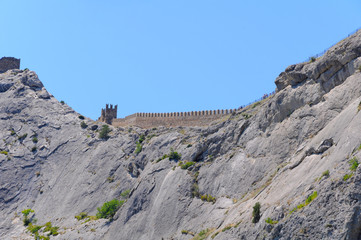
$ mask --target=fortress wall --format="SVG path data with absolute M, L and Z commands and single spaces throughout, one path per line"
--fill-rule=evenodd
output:
M 117 127 L 136 126 L 143 128 L 151 128 L 161 126 L 169 127 L 174 126 L 202 126 L 207 125 L 213 121 L 233 112 L 235 109 L 230 110 L 225 110 L 200 111 L 184 112 L 162 113 L 138 113 L 130 115 L 124 118 L 113 119 L 112 125 Z

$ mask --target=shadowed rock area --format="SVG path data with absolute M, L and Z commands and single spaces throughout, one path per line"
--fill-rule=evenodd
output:
M 325 55 L 312 62 L 293 65 L 287 68 L 276 80 L 277 92 L 268 98 L 217 120 L 204 127 L 182 127 L 142 129 L 135 127 L 110 127 L 109 137 L 99 137 L 103 123 L 85 118 L 65 104 L 57 101 L 44 87 L 35 72 L 27 70 L 10 70 L 0 75 L 0 178 L 0 239 L 34 239 L 34 235 L 24 225 L 22 211 L 26 208 L 35 210 L 29 216 L 38 220 L 35 224 L 43 226 L 47 221 L 58 227 L 57 234 L 49 235 L 50 239 L 183 239 L 357 239 L 361 239 L 361 169 L 357 167 L 361 157 L 361 83 L 361 33 L 360 31 L 331 48 Z M 102 204 L 113 199 L 124 201 L 111 220 L 97 217 L 75 219 L 82 212 L 86 212 L 88 216 L 95 216 Z M 259 222 L 253 223 L 253 208 L 258 201 L 260 204 Z M 48 232 L 41 228 L 39 234 L 46 236 Z

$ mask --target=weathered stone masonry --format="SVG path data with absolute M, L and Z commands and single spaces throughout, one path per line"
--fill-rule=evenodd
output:
M 211 122 L 231 113 L 235 111 L 235 109 L 227 110 L 194 111 L 188 112 L 183 112 L 161 113 L 136 113 L 128 116 L 124 118 L 116 118 L 116 113 L 117 105 L 113 109 L 112 106 L 109 108 L 107 103 L 106 109 L 102 109 L 101 116 L 98 120 L 112 125 L 118 127 L 133 126 L 137 126 L 143 128 L 151 128 L 161 126 L 169 127 L 174 126 L 202 126 L 207 125 Z M 110 116 L 115 116 L 115 117 L 111 118 Z
M 20 69 L 20 59 L 17 59 L 13 57 L 4 57 L 0 59 L 0 73 L 3 73 L 9 70 L 14 69 Z

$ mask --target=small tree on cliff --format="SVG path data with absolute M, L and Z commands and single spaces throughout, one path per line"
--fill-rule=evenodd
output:
M 102 128 L 99 133 L 99 138 L 106 140 L 109 138 L 109 135 L 108 135 L 111 131 L 108 125 L 103 125 Z

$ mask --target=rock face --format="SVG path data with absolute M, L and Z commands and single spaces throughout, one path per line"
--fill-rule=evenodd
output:
M 50 220 L 54 227 L 59 225 L 58 234 L 50 239 L 189 239 L 197 236 L 208 239 L 359 239 L 361 235 L 361 169 L 356 166 L 361 157 L 361 115 L 360 111 L 361 91 L 360 55 L 361 31 L 332 47 L 323 57 L 313 62 L 290 66 L 276 79 L 277 93 L 261 102 L 238 111 L 205 127 L 184 127 L 148 129 L 110 127 L 109 138 L 100 138 L 99 133 L 103 124 L 81 116 L 65 104 L 61 104 L 49 93 L 33 71 L 10 70 L 0 76 L 0 124 L 1 128 L 0 159 L 0 234 L 0 239 L 34 239 L 22 224 L 21 211 L 28 208 L 35 210 L 35 216 L 41 226 Z M 82 211 L 95 216 L 98 207 L 114 198 L 126 201 L 111 220 L 104 219 L 79 221 L 74 217 Z M 256 202 L 260 203 L 260 222 L 252 223 L 252 211 Z M 182 155 L 178 160 L 175 152 Z

